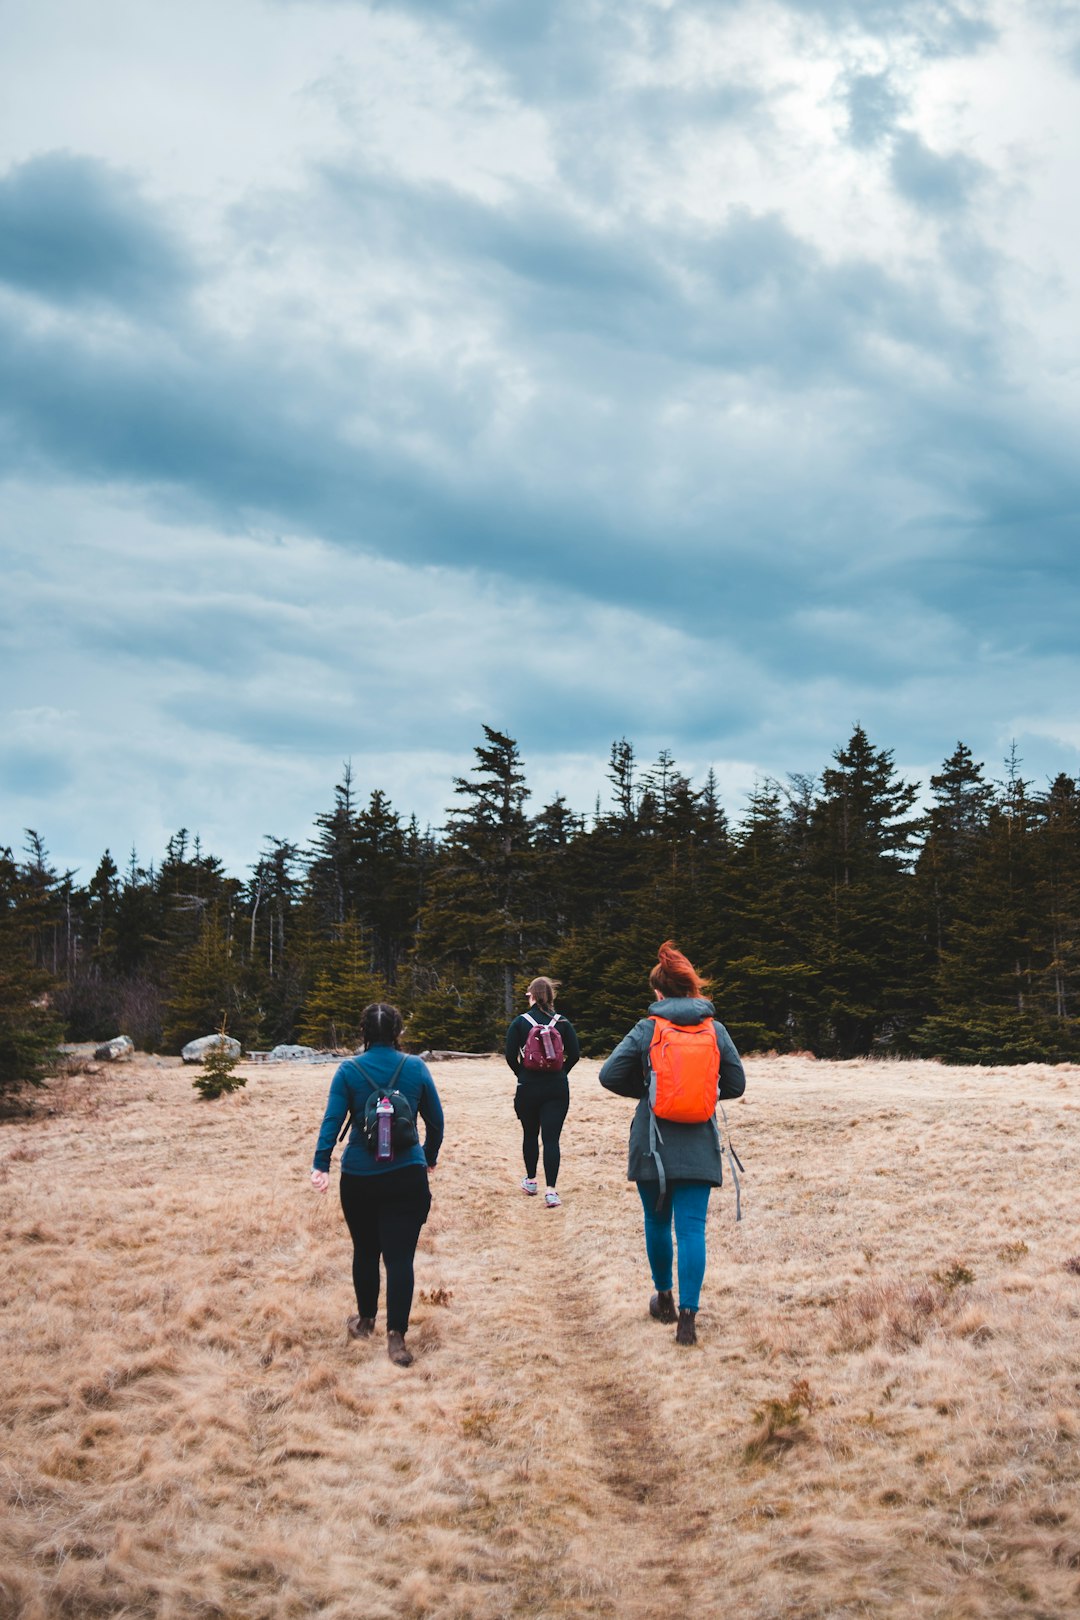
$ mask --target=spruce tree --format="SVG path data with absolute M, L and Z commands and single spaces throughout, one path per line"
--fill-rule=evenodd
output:
M 356 909 L 356 814 L 351 762 L 345 764 L 342 781 L 336 785 L 333 810 L 316 816 L 317 835 L 313 843 L 307 877 L 307 887 L 315 906 L 318 925 L 325 928 L 340 927 Z
M 915 869 L 931 945 L 938 961 L 947 950 L 967 867 L 980 841 L 985 837 L 995 791 L 983 778 L 983 765 L 976 763 L 968 746 L 959 741 L 953 753 L 944 763 L 940 772 L 930 778 L 932 804 L 923 824 L 924 839 Z
M 226 1027 L 223 1023 L 219 1032 L 219 1040 L 206 1050 L 199 1073 L 193 1078 L 192 1085 L 204 1100 L 213 1100 L 224 1094 L 246 1086 L 246 1077 L 235 1073 L 239 1059 L 228 1048 Z
M 874 1049 L 903 1046 L 920 1009 L 912 980 L 912 965 L 919 953 L 917 930 L 908 902 L 908 873 L 918 821 L 909 815 L 919 788 L 897 777 L 891 751 L 873 747 L 864 729 L 857 725 L 848 743 L 834 753 L 835 765 L 823 771 L 821 790 L 810 809 L 806 829 L 804 873 L 800 875 L 800 909 L 807 932 L 806 952 L 815 977 L 817 1007 L 809 1023 L 814 1050 L 841 1057 L 861 1055 Z
M 355 1048 L 361 1039 L 361 1014 L 366 1006 L 386 998 L 386 987 L 374 971 L 370 941 L 354 918 L 349 918 L 336 932 L 328 946 L 323 947 L 313 985 L 306 998 L 300 1018 L 300 1037 L 305 1043 L 330 1049 Z
M 413 976 L 408 1001 L 405 1037 L 411 1049 L 475 1052 L 501 1049 L 502 1026 L 492 1018 L 490 987 L 475 975 L 467 972 L 455 978 L 443 977 L 429 969 L 418 969 Z
M 52 978 L 38 963 L 40 915 L 37 885 L 27 881 L 26 869 L 17 865 L 10 848 L 0 849 L 0 1099 L 13 1094 L 24 1084 L 39 1085 L 56 1067 L 63 1030 L 49 1003 Z
M 1080 1007 L 1080 791 L 1076 780 L 1061 772 L 1036 801 L 1035 914 L 1040 921 L 1036 992 L 1042 1014 L 1058 1025 L 1060 1039 L 1072 1052 L 1078 1044 Z
M 714 979 L 713 996 L 719 1014 L 741 1050 L 785 1050 L 804 1045 L 809 1038 L 807 1026 L 814 1003 L 815 972 L 803 956 L 803 943 L 796 925 L 799 868 L 795 819 L 785 809 L 785 796 L 777 783 L 767 780 L 754 787 L 745 813 L 735 833 L 726 865 L 712 892 L 714 948 L 702 961 Z
M 235 1037 L 247 1046 L 257 1045 L 261 1035 L 262 1013 L 245 962 L 219 907 L 215 906 L 202 916 L 200 929 L 195 941 L 182 952 L 175 966 L 165 1011 L 164 1041 L 167 1050 L 178 1051 L 189 1042 L 228 1023 Z
M 1066 1054 L 1055 1049 L 1055 1039 L 1038 997 L 1040 919 L 1037 912 L 1036 879 L 1038 809 L 1014 759 L 991 808 L 984 833 L 969 847 L 956 897 L 956 911 L 935 979 L 935 1012 L 921 1022 L 915 1034 L 916 1049 L 959 1063 L 1017 1063 Z
M 433 972 L 455 984 L 471 973 L 484 985 L 487 1016 L 478 1037 L 489 1050 L 514 1010 L 513 988 L 517 969 L 529 946 L 526 918 L 526 896 L 531 864 L 528 822 L 523 809 L 529 794 L 515 739 L 484 725 L 485 742 L 475 748 L 477 767 L 473 776 L 455 779 L 454 792 L 466 802 L 450 810 L 446 841 L 429 876 L 425 901 L 419 915 L 414 970 Z

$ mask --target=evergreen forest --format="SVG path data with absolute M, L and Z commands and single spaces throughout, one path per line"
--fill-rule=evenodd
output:
M 627 739 L 612 744 L 606 794 L 586 816 L 559 796 L 535 809 L 516 740 L 487 726 L 470 775 L 453 781 L 453 804 L 437 834 L 402 816 L 378 787 L 361 796 L 348 766 L 306 849 L 271 835 L 245 876 L 233 875 L 184 828 L 170 838 L 160 859 L 144 866 L 134 851 L 122 870 L 107 850 L 87 882 L 55 868 L 40 833 L 27 831 L 20 857 L 0 847 L 0 1090 L 42 1077 L 58 1040 L 100 1040 L 125 1032 L 143 1049 L 176 1053 L 187 1040 L 224 1027 L 251 1050 L 294 1041 L 325 1048 L 352 1048 L 362 1007 L 386 997 L 406 1012 L 412 1049 L 495 1050 L 530 978 L 543 971 L 562 981 L 559 1006 L 576 1024 L 586 1053 L 605 1054 L 648 1006 L 647 975 L 660 941 L 671 936 L 711 981 L 716 1009 L 742 1050 L 810 1051 L 819 1056 L 918 1055 L 965 1063 L 1061 1061 L 1080 1058 L 1080 787 L 1064 773 L 1042 788 L 1024 779 L 1014 757 L 996 781 L 960 742 L 922 795 L 859 725 L 819 776 L 760 781 L 736 825 L 723 812 L 713 772 L 696 787 L 667 751 L 643 766 Z

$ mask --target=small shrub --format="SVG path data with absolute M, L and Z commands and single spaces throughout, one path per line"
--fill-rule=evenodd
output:
M 224 1025 L 220 1032 L 222 1038 L 213 1046 L 207 1049 L 200 1072 L 192 1082 L 193 1086 L 205 1100 L 213 1100 L 224 1094 L 246 1086 L 247 1078 L 234 1073 L 239 1059 L 228 1051 L 224 1041 L 225 1032 Z
M 998 1251 L 998 1259 L 1004 1262 L 1014 1262 L 1020 1259 L 1029 1252 L 1028 1245 L 1022 1239 L 1004 1244 Z
M 934 1280 L 942 1285 L 947 1291 L 951 1292 L 960 1287 L 972 1284 L 975 1280 L 975 1272 L 962 1261 L 954 1261 L 951 1265 L 932 1274 Z
M 1069 1258 L 1064 1263 L 1065 1270 L 1074 1275 L 1080 1275 L 1080 1254 Z

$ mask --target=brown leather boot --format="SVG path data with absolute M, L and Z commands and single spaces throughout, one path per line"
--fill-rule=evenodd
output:
M 696 1328 L 696 1310 L 680 1308 L 678 1315 L 678 1324 L 675 1338 L 677 1343 L 681 1345 L 693 1345 L 697 1343 Z
M 357 1314 L 348 1317 L 346 1324 L 348 1336 L 354 1340 L 370 1338 L 374 1330 L 376 1319 L 363 1317 Z
M 652 1318 L 664 1323 L 675 1323 L 677 1316 L 672 1290 L 658 1291 L 652 1295 L 649 1304 L 649 1313 Z
M 387 1350 L 389 1358 L 395 1365 L 406 1367 L 413 1363 L 413 1356 L 406 1346 L 404 1335 L 399 1332 L 389 1331 L 387 1335 Z

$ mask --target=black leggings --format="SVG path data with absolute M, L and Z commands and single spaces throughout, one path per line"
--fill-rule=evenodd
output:
M 387 1331 L 407 1333 L 414 1286 L 414 1257 L 420 1231 L 430 1211 L 431 1199 L 426 1168 L 411 1164 L 398 1170 L 359 1175 L 340 1174 L 341 1205 L 353 1242 L 353 1278 L 359 1315 L 373 1320 L 377 1313 L 380 1288 L 380 1255 L 385 1263 L 387 1278 Z
M 523 1156 L 527 1176 L 535 1179 L 539 1157 L 539 1138 L 543 1135 L 543 1157 L 546 1185 L 555 1188 L 561 1161 L 559 1139 L 569 1106 L 569 1083 L 563 1075 L 549 1078 L 519 1082 L 515 1096 L 515 1111 L 521 1123 L 523 1135 Z

